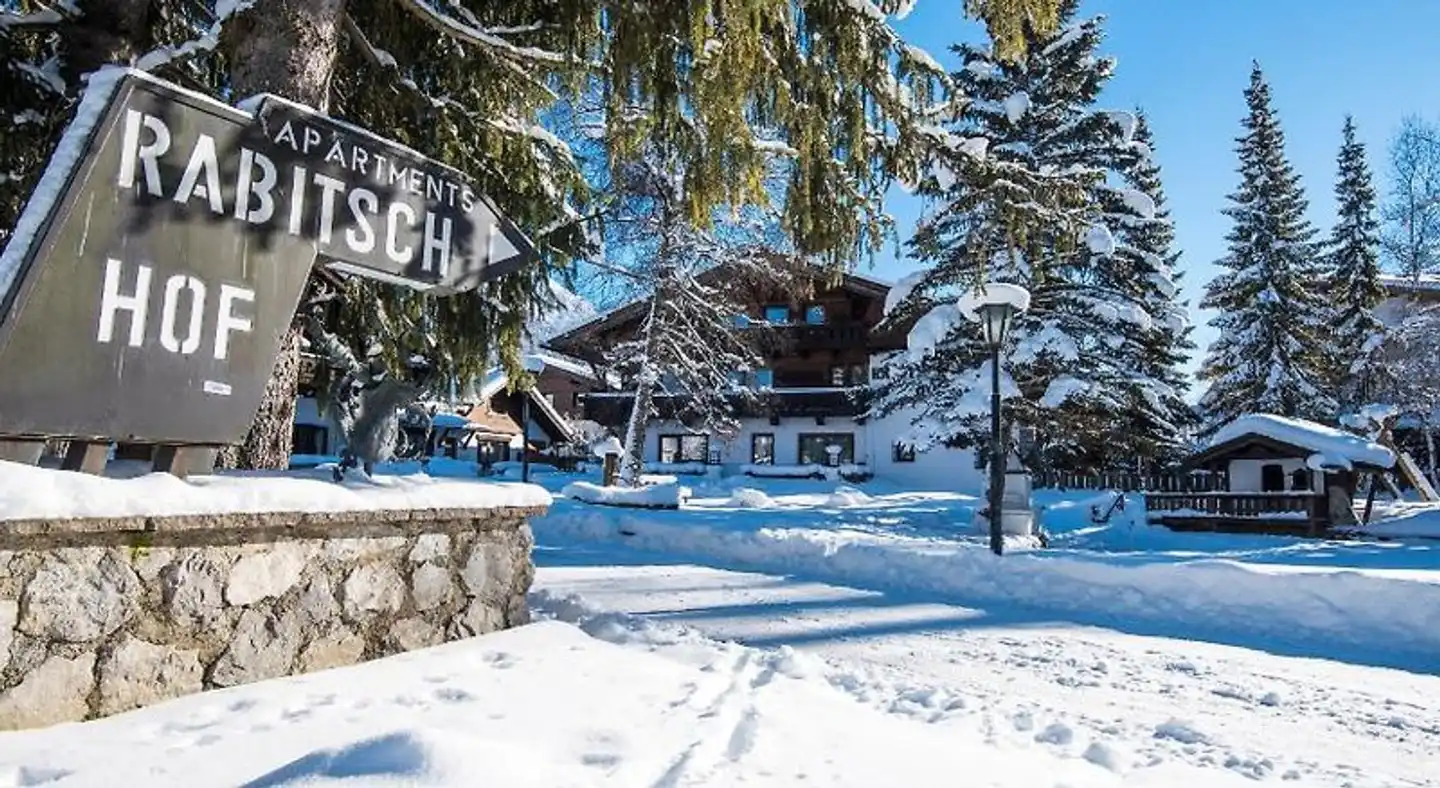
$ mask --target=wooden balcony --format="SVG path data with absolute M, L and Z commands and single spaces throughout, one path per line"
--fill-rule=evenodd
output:
M 867 390 L 862 388 L 817 387 L 813 388 L 784 388 L 756 391 L 753 397 L 736 396 L 732 398 L 735 416 L 743 418 L 796 418 L 835 417 L 854 418 L 867 410 L 865 399 Z M 607 392 L 583 395 L 584 418 L 609 427 L 621 427 L 628 421 L 634 395 L 627 393 Z M 684 420 L 687 398 L 682 396 L 660 396 L 653 401 L 658 418 L 664 420 Z
M 1257 533 L 1316 536 L 1327 532 L 1332 526 L 1327 499 L 1324 494 L 1306 491 L 1259 493 L 1213 491 L 1209 492 L 1149 492 L 1145 497 L 1149 520 L 1174 530 L 1185 531 L 1209 531 L 1233 533 Z

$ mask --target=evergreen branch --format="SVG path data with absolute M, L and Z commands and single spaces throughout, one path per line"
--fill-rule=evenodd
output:
M 527 61 L 539 61 L 560 64 L 566 64 L 570 62 L 566 55 L 533 47 L 520 47 L 506 40 L 492 30 L 461 22 L 441 12 L 426 0 L 396 0 L 403 7 L 435 30 L 453 39 L 494 50 L 503 57 Z

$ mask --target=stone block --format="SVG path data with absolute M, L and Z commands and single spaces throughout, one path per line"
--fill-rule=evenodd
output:
M 412 576 L 412 595 L 416 611 L 427 611 L 442 607 L 451 601 L 456 590 L 448 569 L 432 564 L 426 564 L 416 568 Z
M 49 555 L 25 589 L 19 630 L 29 635 L 67 643 L 84 643 L 108 636 L 129 621 L 136 613 L 140 581 L 128 565 L 118 558 L 116 549 L 91 548 L 86 550 L 58 551 Z
M 333 584 L 329 576 L 321 571 L 310 578 L 299 596 L 296 613 L 304 619 L 309 626 L 326 625 L 338 618 L 340 613 L 339 603 L 335 596 Z
M 99 714 L 106 715 L 125 711 L 183 695 L 203 690 L 203 669 L 195 651 L 162 646 L 127 636 L 99 664 Z
M 397 570 L 387 562 L 377 561 L 357 567 L 351 572 L 342 586 L 344 613 L 352 619 L 358 620 L 368 613 L 397 612 L 405 602 L 405 586 Z
M 397 552 L 405 547 L 407 540 L 403 537 L 386 537 L 372 538 L 359 537 L 331 539 L 326 541 L 323 551 L 326 558 L 338 562 L 347 563 L 363 560 L 393 552 Z
M 434 646 L 444 641 L 444 634 L 440 629 L 427 621 L 419 618 L 408 618 L 397 622 L 391 627 L 387 640 L 392 647 L 400 651 L 409 651 Z
M 3 672 L 10 659 L 11 647 L 15 633 L 15 629 L 18 619 L 18 603 L 14 600 L 0 600 L 0 672 Z
M 515 568 L 514 546 L 507 542 L 477 542 L 471 552 L 469 558 L 461 573 L 461 577 L 470 596 L 483 596 L 490 599 L 501 598 L 508 595 Z
M 498 631 L 504 627 L 505 617 L 502 609 L 479 599 L 472 599 L 465 609 L 452 622 L 452 638 L 468 637 Z
M 223 592 L 225 570 L 221 565 L 205 554 L 197 551 L 192 553 L 179 562 L 166 567 L 160 576 L 162 602 L 169 617 L 177 623 L 204 627 L 221 615 L 224 604 Z
M 361 661 L 365 648 L 365 642 L 361 637 L 347 630 L 337 629 L 317 639 L 306 646 L 300 655 L 298 668 L 300 672 L 310 672 L 351 665 Z
M 0 693 L 0 730 L 14 730 L 44 726 L 83 719 L 89 714 L 88 697 L 93 687 L 95 656 L 92 652 L 73 659 L 53 655 L 27 674 L 18 686 Z
M 448 559 L 451 545 L 451 540 L 449 534 L 439 533 L 424 534 L 417 537 L 409 554 L 409 561 L 416 563 L 423 563 L 439 561 L 443 559 Z
M 259 609 L 251 608 L 243 613 L 233 635 L 229 646 L 216 663 L 210 679 L 213 684 L 224 687 L 288 675 L 296 660 L 302 636 L 301 622 L 297 616 L 284 616 L 275 620 Z
M 225 588 L 225 600 L 229 605 L 244 606 L 263 599 L 279 597 L 298 583 L 311 557 L 311 552 L 307 546 L 297 542 L 277 542 L 261 552 L 243 557 L 231 567 Z

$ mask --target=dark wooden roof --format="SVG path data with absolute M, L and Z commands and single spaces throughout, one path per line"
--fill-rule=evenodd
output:
M 890 285 L 851 272 L 833 271 L 818 265 L 771 253 L 763 253 L 773 259 L 778 281 L 790 276 L 797 281 L 802 280 L 816 290 L 834 287 L 866 297 L 883 301 L 889 293 Z M 595 340 L 598 336 L 641 319 L 647 303 L 642 299 L 630 302 L 608 312 L 593 320 L 554 337 L 543 344 L 545 348 L 579 358 L 592 360 L 599 349 Z M 708 284 L 729 283 L 733 267 L 721 265 L 702 273 L 699 279 Z

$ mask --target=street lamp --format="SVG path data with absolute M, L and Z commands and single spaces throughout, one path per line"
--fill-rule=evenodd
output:
M 957 306 L 966 318 L 980 324 L 986 345 L 990 351 L 992 368 L 990 481 L 988 494 L 990 546 L 995 555 L 1003 554 L 1003 536 L 1001 510 L 1004 486 L 1005 453 L 1002 438 L 1002 409 L 1000 389 L 1000 353 L 1014 318 L 1028 309 L 1030 297 L 1028 291 L 1017 285 L 991 282 L 980 289 L 961 298 Z
M 534 385 L 528 380 L 522 399 L 522 481 L 528 483 L 530 479 L 529 445 L 530 407 L 530 401 L 534 393 Z M 528 355 L 523 360 L 523 368 L 529 375 L 538 377 L 545 370 L 545 362 L 540 356 Z

